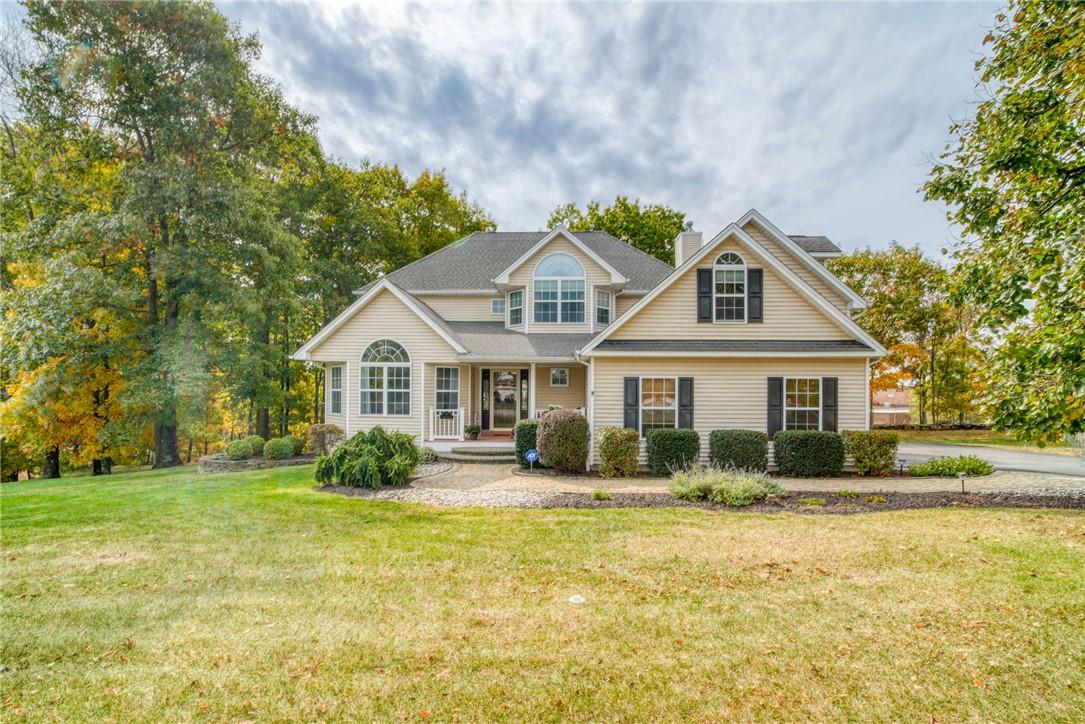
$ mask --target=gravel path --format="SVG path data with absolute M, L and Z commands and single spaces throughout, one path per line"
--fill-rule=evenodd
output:
M 652 477 L 610 480 L 592 476 L 563 476 L 544 474 L 525 474 L 510 465 L 441 462 L 423 465 L 409 487 L 373 491 L 350 488 L 323 488 L 329 491 L 355 497 L 446 506 L 508 507 L 521 508 L 590 507 L 682 505 L 668 497 L 668 479 Z M 957 479 L 934 478 L 850 478 L 804 479 L 776 478 L 786 489 L 793 492 L 827 494 L 848 489 L 859 493 L 916 494 L 918 499 L 940 493 L 960 494 L 960 483 Z M 966 479 L 968 494 L 980 493 L 1007 497 L 1022 496 L 1034 500 L 1039 496 L 1069 500 L 1085 500 L 1085 479 L 1069 476 L 1001 471 L 985 477 Z M 597 504 L 585 494 L 602 488 L 615 495 L 615 501 Z

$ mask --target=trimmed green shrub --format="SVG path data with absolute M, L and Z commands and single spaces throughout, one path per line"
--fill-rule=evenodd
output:
M 250 448 L 250 457 L 255 457 L 261 455 L 266 441 L 262 436 L 253 434 L 254 435 L 248 435 L 241 439 L 248 441 Z
M 607 490 L 601 489 L 597 489 L 592 491 L 591 496 L 592 500 L 599 501 L 608 501 L 613 500 L 613 494 Z
M 723 469 L 733 469 L 755 471 L 766 471 L 768 462 L 768 437 L 766 433 L 754 430 L 734 429 L 712 430 L 709 441 L 711 466 Z
M 700 449 L 699 435 L 695 430 L 666 428 L 650 430 L 647 436 L 646 450 L 648 467 L 655 475 L 666 475 L 678 470 L 686 469 L 696 463 L 699 457 Z
M 844 430 L 842 436 L 846 456 L 854 457 L 856 471 L 861 475 L 887 475 L 892 473 L 896 460 L 898 441 L 896 433 L 890 431 L 874 430 L 868 431 Z
M 781 486 L 763 473 L 734 470 L 702 469 L 689 469 L 674 471 L 670 492 L 673 498 L 692 501 L 709 501 L 725 505 L 741 507 L 765 500 L 768 496 L 785 497 L 786 493 Z
M 968 476 L 981 476 L 990 474 L 995 469 L 988 462 L 974 455 L 964 455 L 956 457 L 940 457 L 915 465 L 909 466 L 909 473 L 914 476 L 951 477 L 963 473 Z
M 319 455 L 327 455 L 331 449 L 343 441 L 345 437 L 344 431 L 338 426 L 334 424 L 313 424 L 308 429 L 308 437 L 310 441 L 311 448 Z
M 226 446 L 226 455 L 228 460 L 242 460 L 252 457 L 252 448 L 249 439 L 242 439 L 230 441 Z
M 421 447 L 419 450 L 419 463 L 430 463 L 435 462 L 438 458 L 436 451 L 430 447 Z
M 384 485 L 404 485 L 417 466 L 419 459 L 419 452 L 412 435 L 396 432 L 388 432 L 378 426 L 367 432 L 359 433 L 347 441 L 339 445 L 327 455 L 318 458 L 315 470 L 315 476 L 318 482 L 328 485 L 332 484 L 376 489 Z
M 624 477 L 631 477 L 637 473 L 640 440 L 638 430 L 630 428 L 604 427 L 598 431 L 599 472 L 606 478 Z
M 291 441 L 285 438 L 272 438 L 265 443 L 263 447 L 263 454 L 266 459 L 271 460 L 281 460 L 291 457 L 293 453 L 293 447 Z
M 522 419 L 515 424 L 514 431 L 514 441 L 516 457 L 518 464 L 522 467 L 526 468 L 531 466 L 523 456 L 530 449 L 537 449 L 537 435 L 538 419 Z M 538 460 L 533 467 L 543 467 Z
M 776 433 L 773 439 L 775 461 L 781 474 L 786 476 L 809 477 L 836 476 L 842 473 L 845 458 L 843 440 L 840 434 L 827 431 L 795 430 L 783 430 Z
M 289 441 L 291 445 L 291 454 L 295 456 L 301 454 L 304 449 L 304 440 L 299 436 L 288 434 L 281 439 Z
M 586 469 L 590 436 L 588 422 L 585 416 L 572 409 L 558 408 L 545 413 L 539 421 L 536 432 L 536 440 L 540 457 L 546 467 L 569 472 L 582 472 Z

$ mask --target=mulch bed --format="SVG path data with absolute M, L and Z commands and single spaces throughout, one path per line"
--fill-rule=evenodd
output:
M 746 507 L 733 507 L 707 502 L 693 502 L 678 500 L 665 493 L 612 493 L 614 499 L 607 501 L 592 500 L 590 494 L 568 493 L 544 507 L 559 508 L 610 508 L 689 507 L 732 512 L 788 512 L 808 514 L 853 514 L 895 510 L 938 508 L 1042 508 L 1085 509 L 1085 497 L 1049 496 L 985 493 L 922 492 L 908 493 L 893 492 L 877 493 L 885 502 L 865 502 L 866 493 L 857 498 L 846 498 L 822 491 L 810 492 L 790 491 L 787 498 L 775 498 Z M 812 504 L 801 502 L 803 498 L 823 500 L 823 504 Z

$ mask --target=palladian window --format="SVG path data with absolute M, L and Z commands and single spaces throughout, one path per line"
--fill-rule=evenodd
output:
M 381 339 L 370 344 L 361 357 L 360 380 L 360 415 L 409 415 L 411 406 L 411 369 L 410 358 L 406 350 L 398 343 L 389 339 Z
M 534 313 L 533 322 L 538 323 L 583 323 L 585 319 L 585 296 L 586 276 L 583 266 L 571 255 L 559 252 L 549 255 L 539 262 L 534 271 Z

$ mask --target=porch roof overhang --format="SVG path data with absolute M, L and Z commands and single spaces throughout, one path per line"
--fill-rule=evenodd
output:
M 510 362 L 514 361 L 537 362 L 570 362 L 576 359 L 576 350 L 588 343 L 595 335 L 588 333 L 543 333 L 525 334 L 505 327 L 503 322 L 473 322 L 460 321 L 446 323 L 466 351 L 457 355 L 460 360 L 475 362 Z

